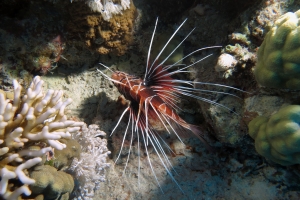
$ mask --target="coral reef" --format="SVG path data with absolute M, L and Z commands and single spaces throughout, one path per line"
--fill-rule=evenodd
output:
M 268 162 L 254 150 L 254 143 L 246 128 L 248 122 L 259 115 L 269 115 L 283 104 L 299 104 L 299 92 L 289 93 L 264 87 L 258 88 L 253 76 L 252 68 L 256 63 L 256 51 L 261 44 L 266 33 L 273 25 L 276 19 L 286 11 L 294 11 L 299 8 L 299 1 L 273 0 L 238 1 L 207 0 L 193 1 L 167 0 L 163 1 L 151 0 L 137 0 L 130 2 L 130 9 L 122 10 L 122 14 L 114 14 L 107 22 L 101 13 L 92 11 L 87 0 L 12 0 L 2 0 L 0 8 L 0 69 L 5 76 L 0 78 L 2 91 L 10 87 L 11 79 L 10 74 L 14 74 L 22 85 L 28 81 L 24 79 L 25 69 L 34 73 L 39 72 L 34 70 L 55 60 L 56 49 L 48 46 L 58 34 L 66 44 L 56 69 L 43 78 L 45 88 L 64 89 L 64 97 L 76 97 L 72 105 L 68 106 L 68 114 L 81 118 L 90 123 L 97 113 L 103 120 L 97 123 L 104 132 L 109 133 L 118 120 L 119 115 L 125 104 L 118 96 L 118 92 L 109 81 L 104 81 L 94 69 L 96 63 L 100 62 L 113 69 L 143 75 L 145 60 L 155 18 L 160 17 L 156 35 L 176 29 L 183 19 L 188 18 L 183 31 L 179 33 L 182 39 L 192 29 L 196 27 L 195 31 L 182 46 L 181 56 L 201 47 L 216 45 L 224 46 L 222 50 L 200 52 L 183 61 L 187 66 L 206 55 L 213 53 L 211 57 L 197 64 L 187 75 L 181 73 L 180 78 L 229 85 L 247 92 L 235 93 L 228 89 L 219 90 L 240 97 L 240 100 L 235 97 L 221 94 L 209 95 L 208 99 L 228 107 L 231 111 L 201 102 L 194 102 L 184 97 L 180 105 L 183 111 L 190 111 L 180 114 L 192 123 L 203 127 L 203 131 L 214 135 L 213 145 L 218 152 L 210 155 L 198 140 L 193 138 L 181 138 L 186 145 L 176 141 L 167 134 L 160 133 L 173 152 L 167 155 L 176 172 L 175 178 L 186 194 L 183 194 L 169 177 L 161 164 L 160 159 L 149 145 L 149 151 L 155 172 L 165 194 L 162 195 L 149 166 L 144 149 L 137 150 L 137 141 L 133 141 L 132 152 L 128 163 L 126 164 L 130 143 L 125 139 L 124 145 L 125 151 L 116 164 L 107 156 L 103 136 L 94 137 L 97 133 L 84 136 L 81 132 L 75 140 L 93 142 L 103 140 L 103 153 L 96 158 L 98 151 L 93 152 L 83 148 L 89 143 L 81 142 L 83 151 L 72 139 L 58 139 L 67 146 L 62 150 L 52 149 L 41 156 L 42 161 L 33 167 L 23 166 L 24 172 L 30 179 L 32 174 L 49 171 L 49 179 L 38 185 L 48 185 L 51 191 L 46 191 L 41 186 L 42 195 L 35 194 L 34 184 L 26 185 L 19 181 L 18 177 L 9 179 L 10 174 L 1 176 L 1 180 L 8 179 L 8 188 L 18 196 L 25 198 L 25 192 L 33 192 L 29 198 L 39 198 L 57 191 L 58 198 L 95 199 L 193 199 L 197 196 L 204 199 L 299 199 L 299 167 L 295 166 L 284 167 Z M 55 182 L 62 187 L 61 174 L 75 157 L 74 164 L 65 172 L 73 174 L 75 185 L 75 194 L 70 196 L 71 183 L 67 192 L 56 187 Z M 114 158 L 118 152 L 126 124 L 125 120 L 119 123 L 123 129 L 108 140 Z M 230 54 L 229 63 L 220 62 L 225 71 L 216 72 L 214 67 L 221 54 Z M 294 2 L 296 8 L 286 9 L 285 3 Z M 33 146 L 34 149 L 43 149 L 46 142 Z M 13 167 L 23 163 L 14 161 L 8 164 Z M 13 94 L 4 92 L 7 99 L 13 99 Z M 120 4 L 121 0 L 112 0 L 113 5 Z M 33 158 L 23 156 L 24 162 Z M 109 70 L 98 68 L 109 75 Z M 112 166 L 103 170 L 109 162 Z M 103 5 L 107 1 L 97 0 Z M 57 63 L 52 63 L 51 69 L 55 67 Z M 211 86 L 203 89 L 214 90 Z M 138 165 L 142 168 L 138 174 Z M 99 162 L 100 169 L 94 161 Z M 132 5 L 137 7 L 133 12 Z M 126 172 L 122 173 L 127 165 Z
M 59 170 L 66 170 L 71 164 L 74 159 L 80 157 L 81 150 L 81 146 L 80 145 L 76 140 L 72 139 L 63 138 L 59 140 L 59 141 L 65 144 L 66 144 L 66 148 L 65 148 L 62 150 L 57 150 L 55 151 L 55 155 L 53 159 L 49 160 L 51 162 L 45 162 L 48 164 L 54 167 Z
M 74 173 L 76 177 L 79 182 L 79 188 L 75 189 L 76 199 L 89 199 L 94 197 L 94 191 L 98 189 L 100 182 L 105 182 L 105 169 L 111 165 L 105 160 L 110 153 L 107 148 L 107 143 L 106 139 L 99 138 L 106 135 L 103 131 L 100 131 L 98 125 L 93 124 L 88 126 L 87 128 L 86 123 L 82 128 L 82 130 L 76 134 L 73 134 L 73 138 L 78 141 L 82 148 L 82 151 L 79 159 L 75 158 L 71 166 L 70 165 L 70 170 Z
M 31 68 L 28 69 L 29 71 L 38 72 L 42 75 L 44 75 L 49 71 L 54 70 L 57 66 L 57 62 L 58 62 L 65 47 L 65 44 L 63 43 L 60 35 L 59 35 L 46 44 L 40 45 L 35 47 L 32 51 L 32 53 L 28 60 L 30 64 Z
M 56 70 L 60 70 L 59 66 L 66 66 L 70 68 L 78 68 L 83 66 L 89 66 L 97 61 L 99 54 L 108 53 L 120 55 L 125 54 L 133 39 L 133 32 L 134 20 L 137 14 L 134 4 L 128 0 L 116 1 L 98 0 L 100 1 L 80 0 L 71 2 L 65 0 L 45 1 L 33 0 L 25 1 L 19 0 L 13 1 L 7 0 L 3 0 L 1 5 L 0 12 L 1 19 L 0 26 L 0 72 L 8 82 L 17 77 L 27 78 L 31 73 L 35 75 L 43 75 L 50 71 Z M 108 9 L 116 8 L 121 6 L 125 9 L 119 14 L 113 14 L 109 21 L 105 21 L 101 13 L 93 12 L 89 6 L 93 4 L 92 2 L 102 3 Z M 70 28 L 70 24 L 75 27 Z
M 259 154 L 272 161 L 280 164 L 285 166 L 287 165 L 300 164 L 300 150 L 299 146 L 300 140 L 299 134 L 300 126 L 299 128 L 300 118 L 300 106 L 296 105 L 283 106 L 277 113 L 272 115 L 269 120 L 267 117 L 260 116 L 256 118 L 249 123 L 249 134 L 255 141 L 255 146 L 256 150 Z
M 220 55 L 218 59 L 217 64 L 215 66 L 215 70 L 218 72 L 222 72 L 224 71 L 230 73 L 229 71 L 236 66 L 237 62 L 237 61 L 234 56 L 231 55 L 226 53 L 224 53 Z
M 258 51 L 258 61 L 254 71 L 255 77 L 258 83 L 263 86 L 275 88 L 300 89 L 300 72 L 299 74 L 300 66 L 299 58 L 300 54 L 300 42 L 299 44 L 300 34 L 299 30 L 300 24 L 300 10 L 296 11 L 298 12 L 293 13 L 289 12 L 280 17 L 275 23 L 271 30 L 267 34 L 264 40 Z
M 35 168 L 30 174 L 30 177 L 37 181 L 28 187 L 34 192 L 31 193 L 36 194 L 42 194 L 44 198 L 49 199 L 53 199 L 68 200 L 71 193 L 74 187 L 74 181 L 72 176 L 62 171 L 57 171 L 57 169 L 51 166 L 47 165 L 44 165 L 36 167 Z
M 28 172 L 32 171 L 34 165 L 41 164 L 46 160 L 46 155 L 54 153 L 54 149 L 59 150 L 63 149 L 67 146 L 58 140 L 62 138 L 70 138 L 72 134 L 78 131 L 83 124 L 82 122 L 76 122 L 68 119 L 64 112 L 66 107 L 71 103 L 71 99 L 67 99 L 66 101 L 62 101 L 63 91 L 50 90 L 45 94 L 42 90 L 43 81 L 37 75 L 23 97 L 21 97 L 22 88 L 16 80 L 13 81 L 14 89 L 14 95 L 13 99 L 6 99 L 2 93 L 0 95 L 0 153 L 1 176 L 0 187 L 1 188 L 0 195 L 6 199 L 15 199 L 22 194 L 29 196 L 31 192 L 27 186 L 33 184 L 37 181 L 28 176 Z M 19 187 L 18 181 L 24 185 Z
M 257 5 L 252 6 L 239 16 L 240 19 L 244 21 L 241 27 L 237 28 L 234 32 L 228 35 L 229 43 L 222 50 L 222 54 L 225 53 L 229 54 L 233 56 L 237 62 L 234 66 L 227 70 L 223 72 L 223 77 L 229 78 L 235 74 L 243 73 L 246 74 L 252 74 L 251 69 L 256 65 L 257 57 L 256 53 L 258 48 L 261 44 L 266 33 L 272 26 L 279 17 L 283 14 L 287 7 L 290 3 L 286 1 L 274 0 L 276 1 L 256 1 Z M 249 23 L 247 18 L 250 14 L 252 19 Z
M 57 63 L 60 59 L 63 51 L 65 47 L 65 43 L 62 40 L 60 35 L 58 35 L 52 39 L 43 42 L 41 38 L 37 39 L 33 39 L 29 42 L 16 37 L 16 36 L 0 28 L 0 34 L 6 39 L 0 42 L 0 58 L 2 62 L 2 73 L 14 78 L 17 77 L 16 73 L 21 71 L 25 69 L 33 74 L 37 74 L 44 75 L 48 72 L 51 71 L 57 67 Z M 20 51 L 10 54 L 16 50 L 14 49 L 20 49 Z M 12 67 L 9 66 L 12 65 Z
M 248 68 L 248 69 L 255 63 L 256 59 L 256 54 L 248 47 L 243 44 L 244 40 L 234 40 L 235 44 L 233 45 L 228 45 L 221 51 L 224 52 L 220 55 L 219 60 L 222 59 L 222 55 L 227 54 L 233 56 L 231 63 L 231 67 L 227 67 L 227 70 L 223 70 L 225 71 L 223 75 L 226 79 L 233 75 L 233 73 L 239 71 L 238 69 L 242 69 L 244 70 Z M 249 42 L 248 39 L 247 42 Z
M 36 75 L 43 75 L 57 67 L 57 63 L 61 60 L 63 51 L 65 47 L 62 23 L 63 14 L 53 4 L 43 1 L 21 1 L 19 0 L 13 1 L 4 0 L 1 5 L 0 12 L 1 21 L 0 24 L 0 70 L 1 73 L 10 83 L 13 79 L 21 77 L 25 79 L 30 74 L 25 72 L 27 71 Z
M 249 25 L 250 29 L 249 34 L 253 37 L 260 43 L 262 42 L 266 34 L 271 28 L 279 17 L 286 12 L 286 8 L 289 4 L 293 4 L 293 1 L 272 0 L 265 0 L 267 1 L 262 1 L 262 3 L 258 9 L 257 11 L 257 15 L 250 21 Z
M 125 10 L 122 15 L 115 15 L 108 21 L 103 20 L 102 14 L 93 13 L 87 8 L 83 6 L 79 6 L 80 2 L 73 2 L 69 9 L 71 14 L 71 19 L 68 24 L 68 30 L 71 38 L 76 38 L 81 37 L 78 39 L 84 40 L 86 46 L 100 54 L 111 54 L 122 55 L 127 51 L 128 47 L 132 42 L 133 38 L 133 29 L 134 21 L 136 17 L 136 9 L 133 3 L 131 1 L 129 9 Z
M 244 4 L 245 11 L 241 12 L 240 8 L 236 8 L 239 14 L 230 21 L 226 22 L 227 27 L 225 28 L 228 33 L 226 35 L 227 40 L 225 41 L 224 36 L 219 35 L 219 39 L 223 38 L 223 46 L 221 53 L 215 61 L 211 59 L 209 62 L 203 61 L 199 67 L 201 67 L 197 76 L 198 79 L 205 82 L 216 82 L 241 88 L 245 91 L 250 91 L 253 96 L 258 87 L 254 79 L 253 69 L 257 62 L 257 50 L 262 41 L 266 31 L 268 30 L 279 16 L 284 13 L 290 3 L 287 1 L 276 0 L 274 1 L 262 1 L 250 2 L 255 5 L 251 5 L 245 2 L 229 1 L 224 2 L 218 1 L 212 5 L 219 7 L 223 4 L 233 4 L 232 10 L 237 4 Z M 208 97 L 209 99 L 221 103 L 234 110 L 239 115 L 233 117 L 227 114 L 220 109 L 216 109 L 214 105 L 206 105 L 202 102 L 199 102 L 206 121 L 216 134 L 215 137 L 224 144 L 234 145 L 236 147 L 244 142 L 244 139 L 247 138 L 247 126 L 248 122 L 258 115 L 259 111 L 250 111 L 244 108 L 248 107 L 250 102 L 256 104 L 256 100 L 269 100 L 263 98 L 264 94 L 256 94 L 256 97 L 247 102 L 247 100 L 233 102 L 233 98 L 226 96 L 219 95 L 215 98 Z M 213 75 L 209 68 L 202 67 L 206 65 L 210 65 L 216 61 L 215 69 L 219 74 L 220 79 Z M 268 110 L 275 108 L 270 106 L 276 102 L 268 102 L 268 105 L 264 104 Z M 261 36 L 254 35 L 257 30 L 261 31 Z M 219 29 L 215 29 L 218 31 L 210 31 L 213 33 L 220 34 Z M 235 23 L 237 19 L 240 20 L 238 27 Z M 248 96 L 244 92 L 242 99 Z M 268 94 L 268 96 L 275 96 L 275 94 L 272 95 Z M 221 23 L 220 28 L 224 25 Z M 216 24 L 220 22 L 216 20 Z M 212 89 L 208 87 L 206 89 Z
M 104 20 L 109 21 L 112 17 L 114 15 L 118 14 L 122 14 L 122 11 L 130 8 L 130 0 L 117 0 L 120 2 L 116 3 L 114 3 L 118 1 L 114 0 L 116 1 L 108 0 L 86 0 L 86 2 L 90 8 L 94 11 L 100 12 Z

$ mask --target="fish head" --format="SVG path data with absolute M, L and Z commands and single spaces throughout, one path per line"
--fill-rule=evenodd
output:
M 127 76 L 128 78 L 128 74 L 124 72 L 119 71 L 115 71 L 111 76 L 112 79 L 118 82 L 122 82 L 125 78 L 126 79 Z

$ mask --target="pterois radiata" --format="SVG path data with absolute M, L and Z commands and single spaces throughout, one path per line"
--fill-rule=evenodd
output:
M 181 138 L 181 134 L 192 133 L 201 140 L 208 149 L 212 149 L 207 143 L 204 138 L 203 133 L 198 126 L 188 123 L 179 116 L 177 112 L 180 108 L 177 104 L 178 100 L 183 96 L 187 96 L 219 106 L 229 110 L 231 110 L 223 105 L 200 96 L 202 92 L 213 93 L 225 93 L 196 88 L 195 85 L 211 85 L 231 89 L 240 90 L 233 87 L 219 84 L 181 80 L 173 78 L 175 74 L 190 72 L 189 68 L 200 62 L 210 56 L 211 54 L 189 65 L 185 65 L 179 64 L 181 61 L 202 50 L 216 48 L 220 48 L 220 46 L 212 46 L 198 49 L 190 53 L 171 65 L 164 65 L 168 59 L 180 46 L 187 39 L 194 29 L 190 31 L 187 35 L 163 61 L 158 62 L 162 53 L 176 34 L 186 21 L 186 20 L 176 29 L 154 60 L 150 64 L 151 51 L 152 45 L 156 30 L 158 19 L 156 22 L 148 51 L 145 75 L 141 78 L 119 71 L 113 71 L 105 65 L 100 63 L 104 67 L 112 72 L 111 78 L 99 70 L 98 70 L 105 78 L 113 82 L 119 91 L 130 103 L 124 111 L 118 121 L 111 134 L 116 130 L 125 114 L 129 112 L 129 118 L 127 126 L 124 133 L 121 149 L 117 157 L 116 161 L 119 159 L 128 130 L 131 129 L 131 133 L 130 150 L 132 145 L 132 138 L 135 133 L 138 141 L 138 149 L 140 149 L 140 140 L 143 143 L 151 170 L 161 190 L 162 189 L 153 168 L 147 148 L 150 143 L 162 164 L 171 178 L 177 185 L 181 189 L 174 177 L 172 173 L 173 168 L 164 149 L 165 144 L 170 151 L 171 149 L 155 129 L 153 122 L 158 122 L 162 124 L 166 132 L 175 134 L 178 139 L 182 142 Z M 138 167 L 138 174 L 140 171 L 140 164 Z

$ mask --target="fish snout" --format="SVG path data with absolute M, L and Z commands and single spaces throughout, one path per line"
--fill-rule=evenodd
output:
M 120 77 L 118 72 L 114 72 L 111 76 L 112 79 L 118 81 L 120 80 Z

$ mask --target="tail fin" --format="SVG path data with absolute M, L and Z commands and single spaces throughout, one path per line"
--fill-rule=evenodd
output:
M 189 125 L 189 129 L 193 132 L 195 136 L 201 140 L 201 141 L 210 152 L 214 153 L 217 151 L 212 147 L 210 146 L 204 138 L 204 134 L 203 131 L 200 130 L 200 127 L 190 124 Z

